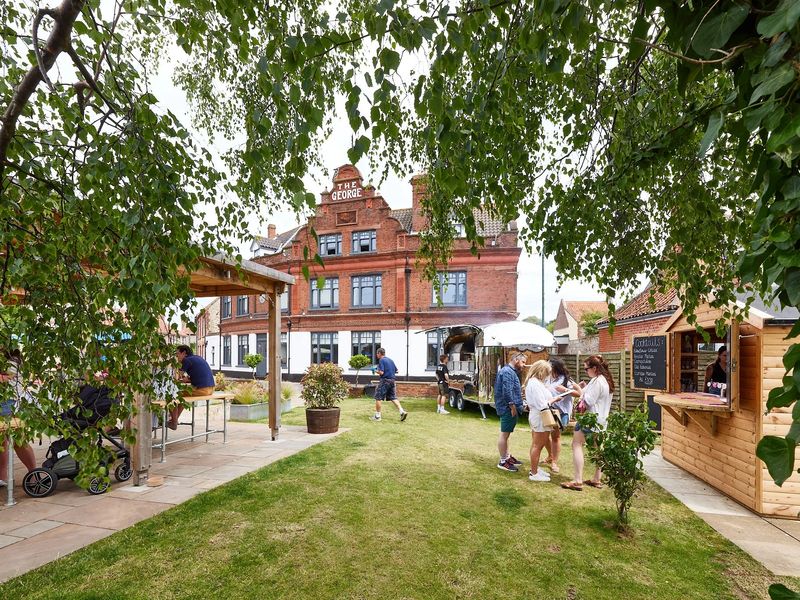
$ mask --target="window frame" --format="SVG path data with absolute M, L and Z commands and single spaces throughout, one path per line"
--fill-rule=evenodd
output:
M 238 295 L 236 305 L 237 307 L 236 312 L 237 316 L 250 315 L 249 302 L 249 296 L 245 295 Z M 244 308 L 244 311 L 239 309 Z
M 363 354 L 371 358 L 373 366 L 377 364 L 376 350 L 381 347 L 381 330 L 375 330 L 373 331 L 351 331 L 351 357 L 359 354 Z M 372 347 L 369 353 L 362 352 L 361 350 L 368 345 Z M 364 338 L 368 336 L 372 337 L 372 341 L 366 341 Z M 355 340 L 358 336 L 358 341 Z
M 321 288 L 317 286 L 317 280 L 310 281 L 311 289 L 309 307 L 312 310 L 335 310 L 339 308 L 339 277 L 330 277 L 325 279 L 325 285 Z M 326 305 L 324 306 L 320 304 L 321 294 L 327 290 L 330 290 L 331 302 L 330 306 Z
M 231 336 L 227 335 L 222 337 L 222 355 L 221 366 L 231 366 L 231 340 Z
M 330 362 L 333 364 L 338 364 L 338 331 L 333 332 L 329 331 L 324 331 L 322 332 L 311 332 L 311 364 L 321 364 L 324 362 Z M 321 361 L 322 353 L 321 348 L 323 344 L 323 340 L 321 340 L 321 336 L 330 336 L 330 353 L 331 361 Z
M 351 276 L 351 308 L 382 308 L 382 274 L 377 273 L 375 274 L 359 274 Z M 365 287 L 371 287 L 373 296 L 373 304 L 362 304 L 362 292 Z M 371 286 L 358 286 L 359 293 L 357 297 L 356 290 L 356 281 L 360 282 L 366 278 L 372 278 L 373 281 Z M 357 298 L 359 303 L 355 303 Z
M 244 356 L 250 353 L 249 348 L 249 334 L 238 334 L 237 337 L 237 367 L 245 367 L 247 366 L 244 360 Z M 242 353 L 243 344 L 242 346 L 242 339 L 246 340 L 245 341 L 245 351 L 246 352 Z
M 351 254 L 368 254 L 377 252 L 377 230 L 371 229 L 372 230 L 353 231 L 351 235 Z M 368 240 L 369 250 L 362 250 L 360 244 L 361 239 L 364 235 L 368 236 Z
M 231 318 L 232 314 L 232 301 L 231 296 L 221 296 L 221 304 L 220 313 L 221 319 L 227 319 Z
M 455 271 L 437 272 L 438 287 L 432 283 L 432 306 L 460 307 L 464 307 L 468 306 L 468 289 L 467 270 Z M 447 302 L 443 297 L 440 304 L 438 296 L 443 290 L 451 289 L 451 287 L 455 287 L 453 302 Z M 459 286 L 463 286 L 463 301 L 459 301 Z M 455 284 L 448 281 L 445 287 L 445 279 L 450 280 L 448 279 L 455 278 Z M 459 281 L 463 277 L 463 282 Z
M 342 234 L 338 232 L 335 233 L 318 234 L 317 238 L 318 254 L 323 257 L 338 256 L 342 256 Z M 328 252 L 329 244 L 333 244 L 334 248 L 334 253 Z M 326 248 L 326 252 L 323 252 L 323 244 Z

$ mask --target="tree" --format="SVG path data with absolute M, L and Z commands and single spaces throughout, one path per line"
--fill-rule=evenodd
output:
M 259 354 L 247 354 L 244 358 L 245 364 L 252 369 L 253 380 L 256 378 L 256 369 L 260 363 L 264 360 L 263 356 Z
M 370 358 L 365 355 L 361 354 L 355 354 L 349 359 L 348 363 L 351 368 L 356 369 L 356 376 L 355 385 L 358 386 L 358 381 L 359 371 L 363 368 L 368 366 L 373 362 Z
M 198 250 L 188 240 L 212 241 L 208 228 L 191 238 L 191 216 L 218 188 L 235 199 L 219 210 L 223 228 L 256 209 L 287 202 L 299 210 L 315 204 L 302 179 L 310 168 L 322 166 L 321 148 L 341 97 L 352 131 L 351 162 L 366 156 L 379 168 L 429 173 L 423 209 L 429 218 L 421 255 L 430 276 L 450 257 L 453 221 L 461 222 L 475 252 L 480 252 L 479 219 L 485 213 L 511 221 L 522 211 L 528 221 L 526 244 L 555 258 L 561 277 L 588 279 L 609 297 L 632 290 L 642 273 L 662 289 L 675 286 L 688 313 L 706 300 L 736 316 L 735 294 L 760 293 L 791 307 L 800 305 L 798 75 L 795 67 L 800 49 L 800 9 L 794 0 L 720 1 L 627 0 L 455 1 L 450 5 L 394 0 L 360 3 L 295 2 L 238 4 L 213 0 L 136 0 L 104 16 L 98 3 L 64 0 L 58 10 L 30 14 L 21 0 L 3 4 L 2 102 L 5 109 L 0 136 L 5 262 L 1 293 L 30 282 L 33 290 L 84 285 L 87 267 L 103 261 L 112 278 L 89 277 L 103 299 L 90 302 L 67 291 L 53 303 L 60 308 L 126 306 L 140 333 L 169 297 L 187 297 L 177 267 L 191 262 Z M 229 140 L 224 177 L 171 116 L 157 111 L 144 74 L 172 40 L 187 54 L 175 76 L 192 103 L 196 126 L 212 137 Z M 786 353 L 784 386 L 770 395 L 769 407 L 795 405 L 795 425 L 786 438 L 764 438 L 758 449 L 778 484 L 792 474 L 800 427 L 797 343 Z M 76 85 L 43 92 L 40 87 L 60 51 L 69 54 Z M 82 317 L 65 337 L 70 368 L 82 360 L 76 341 L 92 319 Z M 46 48 L 32 60 L 30 31 L 43 21 L 54 23 Z M 53 311 L 44 319 L 22 312 L 26 337 L 46 328 Z M 302 273 L 318 269 L 309 254 Z M 178 196 L 174 213 L 164 199 Z M 142 282 L 158 282 L 142 294 Z
M 589 311 L 581 315 L 580 321 L 580 325 L 584 335 L 589 336 L 597 335 L 598 331 L 597 322 L 605 316 L 605 314 L 599 311 Z

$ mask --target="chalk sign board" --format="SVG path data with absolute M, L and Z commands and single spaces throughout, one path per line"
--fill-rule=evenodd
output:
M 633 389 L 650 390 L 667 390 L 668 356 L 668 344 L 667 335 L 649 335 L 647 336 L 633 336 L 632 342 L 631 361 L 632 384 Z

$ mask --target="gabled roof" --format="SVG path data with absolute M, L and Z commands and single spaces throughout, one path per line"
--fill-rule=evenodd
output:
M 648 284 L 648 286 L 639 294 L 615 312 L 615 320 L 618 322 L 624 320 L 662 313 L 666 313 L 673 312 L 679 308 L 676 289 L 671 289 L 665 293 L 654 291 L 653 294 L 654 305 L 650 303 L 650 295 L 653 284 Z M 608 324 L 609 320 L 607 317 L 597 322 L 599 326 Z
M 254 243 L 258 245 L 258 247 L 272 253 L 280 252 L 288 243 L 292 241 L 295 236 L 302 226 L 298 226 L 272 238 L 261 236 L 254 236 Z
M 608 312 L 608 304 L 604 301 L 576 301 L 564 300 L 562 303 L 566 312 L 568 312 L 577 322 L 581 322 L 581 318 L 585 313 L 594 312 L 600 312 L 604 314 Z
M 495 236 L 507 231 L 517 231 L 516 221 L 512 221 L 508 223 L 491 216 L 489 212 L 484 210 L 474 210 L 473 214 L 475 218 L 477 230 L 478 234 L 483 237 L 490 237 Z M 412 231 L 413 208 L 405 208 L 392 210 L 390 216 L 398 220 L 405 231 L 411 233 Z

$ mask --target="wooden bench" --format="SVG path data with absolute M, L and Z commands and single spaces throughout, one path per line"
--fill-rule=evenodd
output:
M 166 458 L 165 450 L 167 445 L 196 438 L 205 436 L 205 441 L 208 442 L 208 436 L 217 433 L 223 433 L 223 443 L 227 443 L 227 407 L 228 401 L 234 399 L 234 393 L 218 391 L 210 395 L 198 396 L 185 396 L 181 399 L 190 404 L 192 417 L 189 423 L 178 423 L 178 425 L 191 425 L 191 435 L 177 438 L 170 440 L 167 426 L 169 415 L 164 401 L 154 401 L 150 404 L 160 407 L 162 418 L 160 425 L 161 433 L 161 439 L 160 443 L 154 443 L 152 447 L 161 451 L 161 457 L 160 462 L 165 462 Z M 209 408 L 212 400 L 223 400 L 223 429 L 209 429 Z M 205 401 L 206 409 L 205 430 L 198 433 L 195 432 L 195 406 Z
M 12 506 L 15 504 L 14 495 L 14 480 L 13 467 L 15 451 L 10 435 L 12 430 L 22 428 L 25 424 L 18 418 L 14 417 L 9 420 L 0 420 L 0 437 L 4 437 L 8 442 L 7 455 L 3 457 L 7 462 L 7 495 L 6 506 Z

